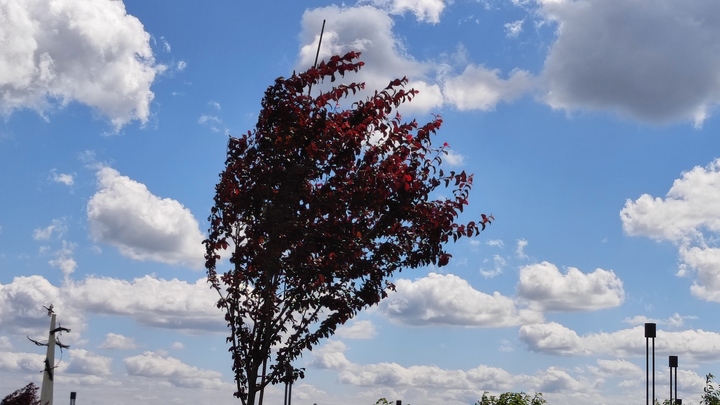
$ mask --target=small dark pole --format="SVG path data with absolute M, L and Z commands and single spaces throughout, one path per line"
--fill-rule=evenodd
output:
M 290 385 L 288 387 L 288 405 L 292 402 L 292 381 L 290 381 Z
M 322 39 L 323 37 L 326 20 L 323 20 L 320 37 L 319 38 L 319 42 L 317 50 L 316 55 L 315 61 L 313 67 L 316 69 L 319 56 L 319 54 L 321 47 Z M 308 95 L 310 95 L 312 87 L 312 83 L 310 83 L 308 93 Z
M 283 405 L 287 405 L 288 389 L 288 383 L 286 380 L 285 384 L 284 399 Z
M 286 405 L 288 404 L 288 392 L 290 377 L 290 367 L 287 367 L 286 372 L 285 389 L 284 396 L 284 400 L 283 404 Z
M 70 395 L 70 405 L 75 405 L 76 397 L 76 392 L 71 392 Z
M 678 360 L 678 356 L 669 356 L 670 378 L 670 401 L 671 405 L 676 404 L 673 401 L 673 397 L 677 402 L 677 376 Z M 674 396 L 673 395 L 673 368 L 674 370 L 674 377 L 675 385 Z
M 291 405 L 291 401 L 292 389 L 293 379 L 294 375 L 292 366 L 288 363 L 286 371 L 285 386 L 285 394 L 284 405 Z
M 649 388 L 649 340 L 651 337 L 653 342 L 652 347 L 652 373 L 653 371 L 652 384 L 653 388 L 652 389 L 652 404 L 655 405 L 655 347 L 656 327 L 656 323 L 645 323 L 646 352 L 646 405 L 650 405 Z

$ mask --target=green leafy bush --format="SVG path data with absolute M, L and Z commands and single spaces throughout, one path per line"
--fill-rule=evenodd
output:
M 480 401 L 477 402 L 476 405 L 542 405 L 547 403 L 545 399 L 542 398 L 542 393 L 536 393 L 533 397 L 523 392 L 506 392 L 497 397 L 490 395 L 489 396 L 487 390 L 483 395 Z

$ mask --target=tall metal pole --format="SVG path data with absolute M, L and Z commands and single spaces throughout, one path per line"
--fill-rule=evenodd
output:
M 326 20 L 323 20 L 323 22 L 320 35 L 319 37 L 319 41 L 317 50 L 315 60 L 313 67 L 314 69 L 315 67 L 316 69 L 318 60 L 321 47 L 322 39 L 323 37 Z M 310 95 L 312 88 L 312 83 L 310 83 L 308 93 L 308 95 Z
M 655 388 L 655 338 L 653 335 L 652 342 L 652 404 L 654 405 L 656 401 Z
M 670 401 L 671 405 L 674 405 L 678 401 L 677 396 L 677 376 L 678 360 L 678 356 L 669 356 L 670 378 Z M 673 368 L 674 370 L 674 378 L 675 384 L 674 397 L 673 395 Z M 673 403 L 673 397 L 675 401 Z
M 292 381 L 290 381 L 290 385 L 288 387 L 288 405 L 290 405 L 292 402 Z
M 670 397 L 670 405 L 674 405 L 673 398 L 673 389 L 672 391 L 673 383 L 673 356 L 669 356 L 669 363 L 670 379 L 669 384 L 670 394 L 669 399 Z
M 674 379 L 675 385 L 675 393 L 674 397 L 676 402 L 677 402 L 677 365 L 676 363 L 675 371 L 675 375 Z
M 56 313 L 51 313 L 50 329 L 46 355 L 40 401 L 44 405 L 53 405 L 53 394 L 54 372 L 54 367 L 55 363 L 54 358 L 55 341 L 56 317 Z
M 288 399 L 288 383 L 286 380 L 285 385 L 284 396 L 284 400 L 283 404 L 286 405 L 287 405 Z
M 652 381 L 652 404 L 655 405 L 655 347 L 656 327 L 656 323 L 645 323 L 646 352 L 646 405 L 650 405 L 649 384 L 649 339 L 652 339 L 652 374 L 653 372 Z
M 654 335 L 652 339 L 653 341 L 653 405 L 655 405 L 655 337 Z

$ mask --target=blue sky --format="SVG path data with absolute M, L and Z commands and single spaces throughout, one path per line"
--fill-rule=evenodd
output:
M 320 57 L 361 50 L 365 68 L 345 80 L 364 81 L 372 90 L 404 75 L 421 94 L 401 113 L 421 121 L 439 113 L 445 121 L 435 140 L 453 148 L 444 165 L 476 174 L 465 220 L 492 212 L 498 220 L 479 237 L 449 246 L 454 258 L 447 267 L 407 270 L 397 274 L 398 291 L 351 322 L 296 363 L 306 369 L 306 378 L 293 387 L 293 404 L 371 404 L 381 397 L 413 404 L 472 404 L 486 391 L 542 391 L 552 404 L 644 404 L 644 322 L 657 322 L 657 397 L 667 397 L 667 355 L 679 355 L 679 397 L 697 404 L 706 372 L 720 373 L 720 329 L 714 319 L 720 304 L 720 149 L 717 106 L 720 102 L 720 4 L 710 0 L 368 0 L 350 4 L 327 1 L 244 2 L 25 0 L 0 1 L 0 264 L 0 396 L 41 378 L 43 351 L 26 340 L 45 335 L 49 321 L 42 306 L 53 303 L 71 349 L 62 353 L 55 389 L 57 401 L 76 390 L 80 402 L 110 404 L 235 403 L 223 320 L 205 280 L 202 243 L 228 136 L 253 129 L 264 90 L 276 78 L 311 66 L 323 20 L 327 21 Z M 282 386 L 267 392 L 274 402 L 282 401 Z

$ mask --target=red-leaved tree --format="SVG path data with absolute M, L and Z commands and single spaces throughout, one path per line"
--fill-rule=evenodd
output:
M 39 405 L 41 404 L 40 400 L 37 395 L 38 387 L 32 382 L 23 388 L 18 390 L 7 396 L 1 401 L 0 400 L 0 405 Z
M 397 270 L 435 264 L 443 267 L 451 257 L 442 246 L 451 239 L 478 234 L 493 217 L 483 215 L 481 221 L 460 225 L 454 221 L 467 203 L 473 177 L 463 172 L 445 172 L 439 168 L 447 147 L 432 148 L 431 139 L 443 121 L 438 117 L 421 127 L 416 121 L 403 122 L 395 109 L 415 96 L 416 90 L 404 90 L 405 78 L 392 81 L 386 88 L 344 110 L 339 102 L 364 88 L 364 83 L 342 84 L 316 96 L 306 94 L 310 86 L 362 68 L 358 53 L 351 52 L 288 78 L 279 78 L 266 91 L 255 130 L 229 141 L 225 168 L 220 177 L 211 211 L 209 235 L 205 242 L 208 280 L 221 296 L 217 305 L 224 310 L 231 334 L 228 338 L 237 388 L 235 394 L 246 405 L 262 404 L 263 390 L 268 384 L 287 383 L 303 376 L 303 370 L 292 369 L 289 364 L 363 309 L 379 302 L 394 286 L 387 280 Z M 438 187 L 452 185 L 452 198 L 432 200 L 429 195 Z M 219 270 L 220 257 L 227 250 L 230 254 L 228 270 Z

